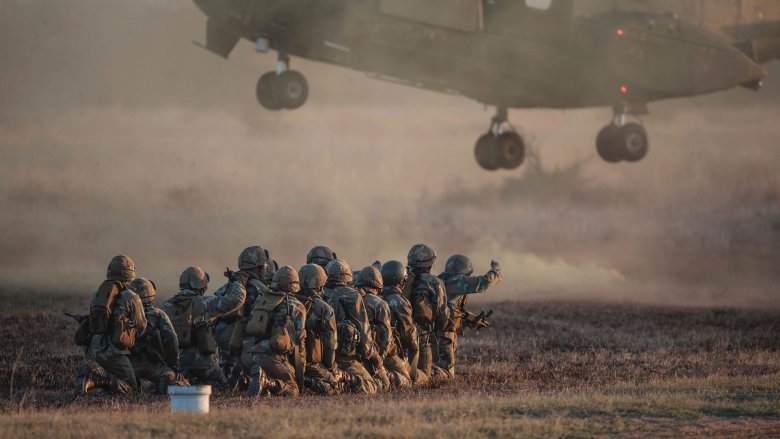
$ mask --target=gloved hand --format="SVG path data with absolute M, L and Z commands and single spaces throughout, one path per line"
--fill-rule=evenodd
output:
M 497 273 L 500 273 L 501 269 L 499 261 L 493 260 L 491 262 L 491 270 Z
M 224 272 L 224 276 L 231 282 L 238 280 L 238 273 L 233 271 L 228 267 L 226 267 L 226 271 Z
M 231 283 L 236 281 L 240 282 L 245 287 L 248 280 L 248 274 L 242 271 L 234 272 L 228 266 L 223 274 Z

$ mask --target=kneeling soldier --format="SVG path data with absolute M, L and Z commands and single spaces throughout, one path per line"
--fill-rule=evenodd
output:
M 224 296 L 204 296 L 209 280 L 208 274 L 198 267 L 189 267 L 183 271 L 180 277 L 180 290 L 175 296 L 164 303 L 162 309 L 169 317 L 177 335 L 180 351 L 180 365 L 185 378 L 191 381 L 223 387 L 228 385 L 220 368 L 216 354 L 218 350 L 212 326 L 217 318 L 239 309 L 245 301 L 247 276 L 239 276 L 230 280 L 230 288 Z
M 301 290 L 295 297 L 306 307 L 306 336 L 305 340 L 306 352 L 306 365 L 304 382 L 306 387 L 317 393 L 331 395 L 338 393 L 339 389 L 338 385 L 342 374 L 335 366 L 335 353 L 337 346 L 336 324 L 335 315 L 332 307 L 322 299 L 322 292 L 327 277 L 324 269 L 317 264 L 307 264 L 299 270 Z
M 292 295 L 300 290 L 298 273 L 292 268 L 286 266 L 277 270 L 272 279 L 270 290 L 260 294 L 253 304 L 249 318 L 244 329 L 242 361 L 245 368 L 250 369 L 251 379 L 248 389 L 248 396 L 255 397 L 268 394 L 282 396 L 298 396 L 304 382 L 305 342 L 305 326 L 306 314 L 305 307 Z
M 77 344 L 87 346 L 86 355 L 102 367 L 97 368 L 84 365 L 78 369 L 77 388 L 83 394 L 96 387 L 107 389 L 117 393 L 128 393 L 138 388 L 135 374 L 129 357 L 131 348 L 135 345 L 136 337 L 142 335 L 146 328 L 147 323 L 141 301 L 138 295 L 128 288 L 128 284 L 135 276 L 135 264 L 129 257 L 121 255 L 113 258 L 108 266 L 106 279 L 93 295 L 90 305 L 90 313 L 88 319 L 84 324 L 89 330 L 81 331 L 86 337 L 78 337 Z
M 449 312 L 449 321 L 438 340 L 438 364 L 450 378 L 455 376 L 455 352 L 457 348 L 457 335 L 462 332 L 462 323 L 463 317 L 469 315 L 465 307 L 467 303 L 469 295 L 482 293 L 501 281 L 500 264 L 496 261 L 491 261 L 491 268 L 484 276 L 472 276 L 474 269 L 469 257 L 461 255 L 453 255 L 447 260 L 444 271 L 438 277 L 444 282 L 448 300 Z
M 138 337 L 135 345 L 131 350 L 130 358 L 137 380 L 145 379 L 155 384 L 157 393 L 162 395 L 166 394 L 168 385 L 190 385 L 179 371 L 179 349 L 177 336 L 168 316 L 161 309 L 154 307 L 153 303 L 156 295 L 156 289 L 154 283 L 144 278 L 135 278 L 128 287 L 140 297 L 144 308 L 147 325 L 146 330 L 142 336 Z

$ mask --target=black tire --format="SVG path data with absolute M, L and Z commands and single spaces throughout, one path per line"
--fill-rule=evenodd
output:
M 497 151 L 498 161 L 501 167 L 508 170 L 512 170 L 521 166 L 525 159 L 526 153 L 525 144 L 521 136 L 514 132 L 504 132 L 496 139 L 497 143 Z
M 272 92 L 273 100 L 283 108 L 292 109 L 296 109 L 302 106 L 306 101 L 308 97 L 308 85 L 304 76 L 300 73 L 296 71 L 284 71 L 281 75 L 277 76 L 273 86 Z
M 605 161 L 609 163 L 618 163 L 623 160 L 623 156 L 618 137 L 619 129 L 614 125 L 611 124 L 604 127 L 599 133 L 596 141 L 597 151 L 600 157 Z
M 629 123 L 619 129 L 618 134 L 620 152 L 625 160 L 629 162 L 638 162 L 645 158 L 649 151 L 649 141 L 645 128 L 639 124 L 635 123 Z
M 273 91 L 277 76 L 275 72 L 269 72 L 263 75 L 262 75 L 257 84 L 256 89 L 256 96 L 261 106 L 268 110 L 275 111 L 283 108 L 275 100 L 273 96 Z
M 493 171 L 497 170 L 501 167 L 498 155 L 498 143 L 496 138 L 492 134 L 488 133 L 479 138 L 475 147 L 475 157 L 479 165 L 484 169 L 489 171 Z

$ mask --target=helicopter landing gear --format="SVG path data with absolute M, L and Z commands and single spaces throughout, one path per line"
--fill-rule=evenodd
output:
M 608 163 L 618 163 L 622 161 L 632 162 L 639 162 L 646 156 L 649 150 L 649 140 L 645 128 L 639 123 L 632 122 L 626 123 L 627 113 L 616 107 L 613 122 L 606 126 L 599 132 L 596 142 L 597 151 L 600 157 Z
M 256 91 L 256 95 L 259 102 L 263 107 L 269 110 L 292 109 L 296 109 L 302 106 L 307 100 L 309 91 L 308 84 L 304 76 L 299 72 L 289 69 L 289 65 L 290 61 L 288 56 L 280 53 L 276 71 L 270 72 L 262 75 L 257 84 Z
M 478 139 L 475 149 L 475 156 L 478 163 L 483 169 L 493 171 L 497 170 L 501 168 L 510 170 L 515 169 L 521 166 L 525 158 L 526 149 L 524 140 L 514 129 L 508 121 L 508 113 L 506 108 L 499 107 L 496 114 L 493 118 L 488 132 Z M 509 129 L 502 131 L 502 125 L 509 125 Z

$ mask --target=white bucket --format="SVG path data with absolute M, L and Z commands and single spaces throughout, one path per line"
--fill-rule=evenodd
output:
M 205 414 L 209 413 L 209 401 L 211 393 L 211 385 L 203 386 L 168 386 L 168 393 L 170 397 L 171 405 L 171 412 L 198 413 Z

